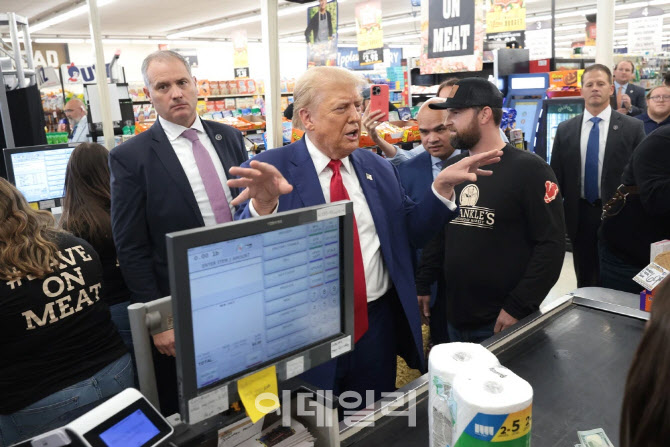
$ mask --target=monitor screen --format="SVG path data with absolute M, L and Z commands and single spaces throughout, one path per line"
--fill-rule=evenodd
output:
M 167 240 L 179 377 L 182 414 L 188 420 L 186 401 L 230 383 L 244 375 L 275 364 L 280 378 L 289 378 L 280 361 L 301 355 L 306 370 L 333 358 L 331 342 L 353 335 L 353 267 L 350 261 L 353 244 L 353 209 L 350 202 L 339 202 L 253 219 L 249 219 L 211 227 L 169 234 Z M 236 392 L 235 386 L 227 395 Z
M 555 135 L 559 124 L 562 122 L 579 115 L 583 112 L 584 108 L 583 98 L 578 98 L 575 100 L 570 102 L 566 101 L 554 101 L 547 104 L 546 117 L 546 155 L 547 162 L 551 162 L 551 152 Z
M 537 99 L 525 99 L 523 100 L 512 100 L 509 105 L 509 106 L 517 111 L 516 122 L 516 127 L 523 131 L 525 141 L 530 144 L 536 124 L 536 116 L 538 112 L 538 107 L 541 107 L 541 100 Z
M 39 146 L 5 149 L 5 159 L 7 166 L 8 178 L 24 196 L 28 202 L 36 202 L 54 199 L 63 197 L 65 176 L 66 169 L 70 156 L 76 145 L 57 145 Z
M 109 447 L 142 447 L 150 440 L 159 434 L 159 430 L 142 411 L 138 409 L 99 435 L 103 442 Z
M 339 218 L 325 220 L 188 249 L 188 256 L 197 383 L 199 389 L 247 370 L 282 355 L 339 333 L 341 329 L 340 302 L 340 240 Z

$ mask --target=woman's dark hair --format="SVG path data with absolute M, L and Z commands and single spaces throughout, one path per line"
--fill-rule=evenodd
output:
M 111 237 L 111 229 L 110 206 L 111 202 L 110 183 L 110 173 L 108 165 L 109 153 L 105 147 L 96 143 L 81 143 L 73 150 L 68 163 L 65 179 L 65 192 L 63 202 L 63 212 L 60 223 L 64 229 L 94 244 L 103 242 Z
M 622 410 L 620 430 L 620 447 L 658 447 L 670 445 L 670 383 L 670 275 L 655 288 L 650 318 L 633 360 L 627 379 Z

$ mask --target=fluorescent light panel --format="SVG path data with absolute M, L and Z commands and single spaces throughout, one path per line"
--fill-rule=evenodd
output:
M 51 18 L 33 25 L 29 25 L 29 31 L 32 33 L 40 31 L 44 29 L 63 22 L 75 17 L 82 15 L 88 12 L 88 7 L 85 3 L 84 5 L 80 6 Z M 112 2 L 114 0 L 98 0 L 97 5 L 99 7 L 103 6 Z

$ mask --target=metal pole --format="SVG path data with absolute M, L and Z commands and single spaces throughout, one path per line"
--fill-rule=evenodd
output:
M 597 0 L 596 58 L 596 63 L 602 64 L 611 68 L 613 65 L 613 36 L 615 12 L 614 9 L 614 0 Z
M 6 93 L 6 87 L 4 81 L 4 76 L 3 77 L 1 67 L 0 69 L 0 116 L 2 119 L 2 125 L 5 139 L 6 147 L 9 148 L 14 148 L 15 144 L 11 122 L 11 118 Z
M 279 147 L 283 146 L 282 135 L 282 125 L 280 109 L 280 72 L 278 38 L 278 27 L 277 4 L 277 0 L 261 0 L 262 35 L 263 49 L 268 58 L 269 66 L 269 77 L 265 83 L 265 105 L 266 113 L 267 149 Z
M 556 70 L 555 53 L 555 0 L 552 0 L 551 3 L 551 53 L 550 70 Z
M 100 27 L 100 19 L 97 4 L 97 0 L 87 0 L 89 8 L 89 19 L 91 36 L 95 49 L 97 86 L 99 94 L 105 147 L 110 151 L 114 146 L 114 132 L 111 111 L 110 97 L 108 87 Z
M 26 23 L 23 27 L 24 47 L 26 55 L 27 68 L 35 72 L 29 76 L 32 80 L 31 84 L 37 84 L 37 75 L 35 69 L 34 61 L 33 56 L 32 42 L 31 42 L 28 24 Z
M 24 83 L 25 77 L 22 59 L 18 37 L 18 30 L 16 17 L 15 13 L 8 13 L 10 35 L 13 49 L 14 53 L 14 59 L 16 67 L 16 72 L 18 80 L 18 88 L 23 88 L 27 86 Z
M 156 408 L 160 410 L 157 386 L 155 378 L 155 369 L 152 354 L 151 346 L 152 342 L 146 322 L 147 312 L 145 304 L 141 303 L 135 303 L 128 306 L 129 319 L 137 368 L 138 384 L 141 392 Z

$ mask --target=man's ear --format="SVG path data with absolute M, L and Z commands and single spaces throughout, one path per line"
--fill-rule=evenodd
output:
M 301 108 L 298 112 L 300 120 L 302 121 L 304 129 L 307 131 L 312 131 L 316 128 L 313 122 L 312 116 L 308 108 Z
M 487 123 L 491 120 L 493 119 L 492 109 L 489 107 L 485 107 L 479 112 L 479 116 L 480 124 L 483 124 L 482 125 Z
M 143 91 L 144 91 L 146 97 L 151 101 L 151 96 L 148 88 L 147 87 L 143 87 Z

